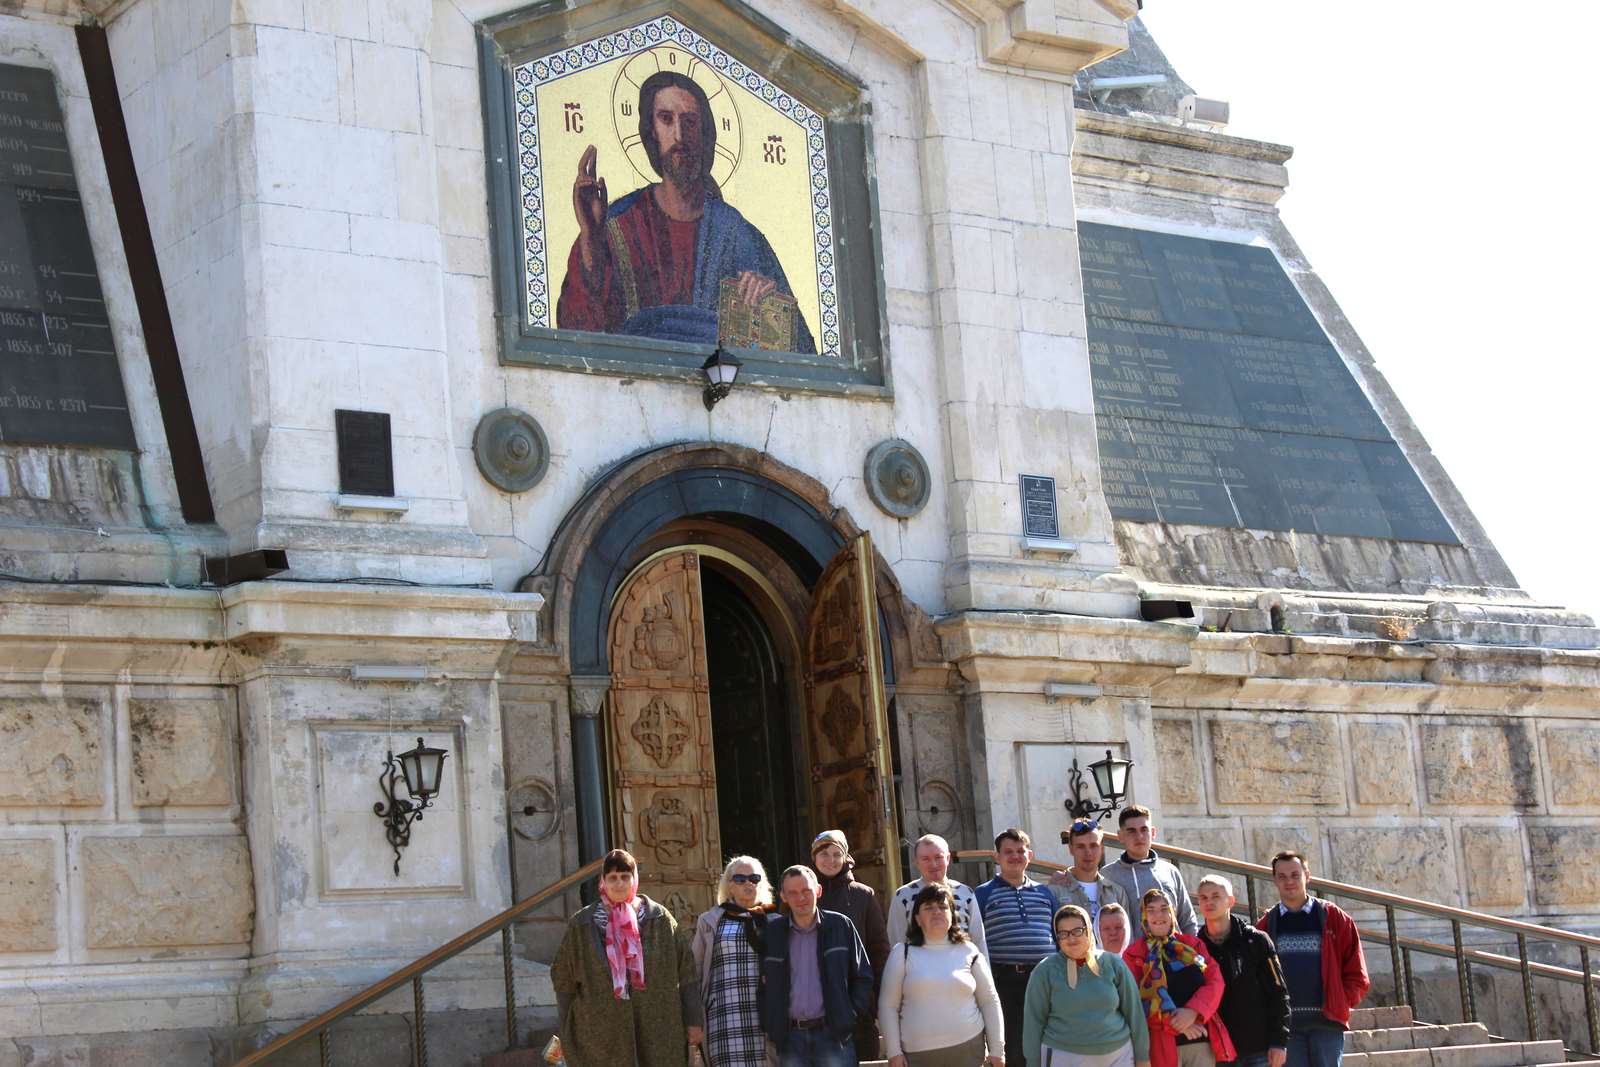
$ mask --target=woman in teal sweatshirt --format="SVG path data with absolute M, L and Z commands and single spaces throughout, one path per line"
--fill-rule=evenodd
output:
M 1087 910 L 1069 903 L 1057 909 L 1053 918 L 1058 952 L 1043 959 L 1033 970 L 1027 988 L 1024 1006 L 1023 1043 L 1028 1067 L 1149 1067 L 1149 1035 L 1135 977 L 1119 957 L 1096 948 Z

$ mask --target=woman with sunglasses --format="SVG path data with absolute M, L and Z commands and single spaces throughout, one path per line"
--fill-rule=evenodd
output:
M 1201 938 L 1176 931 L 1171 900 L 1161 888 L 1150 888 L 1141 898 L 1143 934 L 1124 951 L 1124 960 L 1137 978 L 1150 1033 L 1152 1067 L 1211 1067 L 1237 1058 L 1234 1046 L 1221 1018 L 1216 1015 L 1226 986 L 1222 971 Z
M 1058 951 L 1039 962 L 1030 976 L 1024 1003 L 1023 1037 L 1025 1057 L 1029 1067 L 1150 1067 L 1149 1033 L 1135 978 L 1122 959 L 1095 946 L 1087 909 L 1068 903 L 1055 911 L 1053 923 Z
M 878 1023 L 885 1042 L 888 1067 L 976 1067 L 986 1059 L 988 1067 L 1004 1067 L 1004 1029 L 1000 1003 L 986 959 L 960 927 L 955 899 L 948 885 L 931 882 L 914 895 L 906 941 L 890 950 L 878 1000 Z
M 760 861 L 748 856 L 737 856 L 727 863 L 718 887 L 718 904 L 698 917 L 691 947 L 699 972 L 705 999 L 705 1051 L 710 1067 L 765 1067 L 769 1054 L 760 1016 L 762 934 L 767 913 L 772 910 L 773 890 Z

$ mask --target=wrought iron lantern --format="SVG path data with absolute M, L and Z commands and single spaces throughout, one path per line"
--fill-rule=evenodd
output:
M 707 381 L 703 394 L 705 406 L 708 411 L 731 392 L 742 365 L 741 361 L 724 350 L 719 346 L 701 367 Z
M 379 785 L 387 801 L 374 804 L 374 812 L 385 824 L 386 838 L 395 853 L 394 872 L 398 876 L 402 849 L 409 846 L 412 823 L 421 819 L 440 789 L 444 761 L 448 755 L 447 750 L 426 746 L 419 736 L 416 748 L 402 752 L 398 757 L 391 751 L 387 753 L 384 768 L 379 777 Z M 403 780 L 409 799 L 396 796 L 396 779 Z
M 1089 765 L 1089 770 L 1102 803 L 1096 804 L 1085 797 L 1085 781 L 1078 762 L 1074 757 L 1069 777 L 1069 796 L 1064 805 L 1075 821 L 1092 819 L 1096 823 L 1105 816 L 1116 810 L 1127 793 L 1128 774 L 1133 765 L 1132 761 L 1117 757 L 1108 749 L 1104 758 Z

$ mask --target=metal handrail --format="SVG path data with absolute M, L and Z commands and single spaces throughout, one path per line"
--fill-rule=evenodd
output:
M 1591 964 L 1591 949 L 1600 947 L 1600 938 L 1313 876 L 1307 886 L 1323 895 L 1334 895 L 1383 907 L 1387 932 L 1361 928 L 1362 939 L 1389 946 L 1396 1001 L 1417 1007 L 1410 956 L 1413 951 L 1455 959 L 1464 1021 L 1478 1022 L 1475 998 L 1471 985 L 1472 964 L 1520 972 L 1529 1039 L 1538 1040 L 1539 1032 L 1533 989 L 1534 976 L 1582 984 L 1591 1050 L 1600 1050 L 1600 1014 L 1596 1001 L 1596 986 L 1600 981 Z M 1259 915 L 1255 879 L 1272 881 L 1272 867 L 1163 843 L 1159 845 L 1160 856 L 1245 876 L 1249 915 Z M 1396 930 L 1396 910 L 1450 921 L 1454 944 L 1448 946 L 1416 938 L 1401 937 Z M 1517 942 L 1516 958 L 1464 947 L 1462 932 L 1464 925 L 1514 934 Z M 1576 945 L 1580 953 L 1581 971 L 1532 961 L 1528 954 L 1528 939 Z M 952 857 L 955 862 L 995 862 L 995 853 L 985 850 L 961 850 Z M 1055 871 L 1068 870 L 1067 865 L 1035 859 L 1030 866 Z M 1108 837 L 1104 845 L 1121 850 L 1120 842 Z
M 517 1042 L 510 926 L 529 912 L 566 893 L 599 874 L 603 861 L 597 859 L 533 894 L 377 982 L 235 1063 L 232 1067 L 250 1067 L 267 1062 L 268 1058 L 315 1034 L 321 1041 L 321 1064 L 330 1064 L 330 1029 L 334 1024 L 401 987 L 406 981 L 412 982 L 415 1010 L 413 1049 L 413 1067 L 426 1067 L 426 1037 L 421 976 L 497 932 L 501 933 L 506 1002 L 506 1019 L 508 1047 Z

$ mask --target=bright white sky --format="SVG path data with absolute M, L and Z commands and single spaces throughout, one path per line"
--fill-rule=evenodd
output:
M 1142 19 L 1179 73 L 1199 95 L 1231 102 L 1230 134 L 1294 146 L 1282 216 L 1523 586 L 1537 599 L 1600 615 L 1600 479 L 1596 478 L 1596 427 L 1600 422 L 1600 352 L 1592 327 L 1599 296 L 1600 219 L 1595 180 L 1595 117 L 1600 105 L 1591 52 L 1600 36 L 1600 3 L 1585 0 L 1532 4 L 1408 4 L 1385 0 L 1146 0 Z

